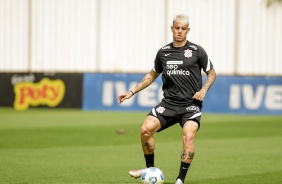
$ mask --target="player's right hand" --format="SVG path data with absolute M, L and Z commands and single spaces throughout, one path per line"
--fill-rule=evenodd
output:
M 127 99 L 128 99 L 133 96 L 133 93 L 129 92 L 122 94 L 116 97 L 116 99 L 118 102 L 120 104 Z

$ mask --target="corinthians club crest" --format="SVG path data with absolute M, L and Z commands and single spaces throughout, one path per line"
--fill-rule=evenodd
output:
M 162 114 L 165 110 L 165 108 L 161 106 L 159 106 L 156 110 L 158 113 Z
M 188 58 L 192 57 L 192 50 L 188 49 L 184 51 L 184 56 Z

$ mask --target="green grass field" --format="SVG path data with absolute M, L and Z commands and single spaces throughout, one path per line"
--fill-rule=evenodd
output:
M 0 107 L 0 183 L 23 184 L 48 183 L 53 184 L 74 183 L 97 183 L 101 184 L 114 183 L 128 184 L 141 183 L 140 179 L 135 180 L 128 175 L 129 170 L 144 167 L 144 160 L 139 138 L 140 127 L 147 112 L 104 112 L 58 109 L 60 110 L 42 109 L 32 109 L 22 112 Z M 282 116 L 261 116 L 203 114 L 201 128 L 196 137 L 196 155 L 187 175 L 185 184 L 282 184 Z M 156 142 L 155 159 L 155 164 L 164 172 L 166 184 L 174 184 L 179 169 L 180 155 L 182 145 L 181 138 L 181 127 L 176 125 L 171 128 L 155 135 Z M 125 129 L 125 134 L 119 134 L 115 132 L 120 129 Z

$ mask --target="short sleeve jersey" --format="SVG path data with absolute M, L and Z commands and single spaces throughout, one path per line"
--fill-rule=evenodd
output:
M 179 106 L 183 106 L 190 105 L 194 103 L 202 106 L 202 103 L 193 99 L 194 94 L 202 88 L 202 79 L 201 70 L 203 69 L 204 72 L 208 72 L 213 66 L 208 57 L 206 51 L 202 47 L 188 41 L 183 47 L 174 47 L 172 43 L 168 44 L 160 49 L 157 53 L 154 63 L 154 67 L 153 70 L 158 73 L 162 73 L 162 76 L 164 97 L 163 101 L 171 105 Z

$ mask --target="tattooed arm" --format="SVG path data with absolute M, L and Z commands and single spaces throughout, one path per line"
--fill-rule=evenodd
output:
M 196 92 L 194 96 L 192 97 L 195 99 L 201 101 L 203 101 L 206 94 L 206 93 L 212 85 L 214 82 L 216 78 L 216 73 L 213 67 L 211 70 L 206 73 L 207 75 L 206 81 L 205 81 L 204 85 L 200 91 Z
M 121 103 L 125 100 L 130 98 L 136 93 L 137 93 L 142 90 L 149 86 L 149 85 L 153 83 L 153 82 L 159 75 L 159 73 L 157 73 L 151 69 L 140 82 L 139 82 L 137 86 L 128 92 L 120 95 L 115 99 L 117 99 L 119 103 Z

